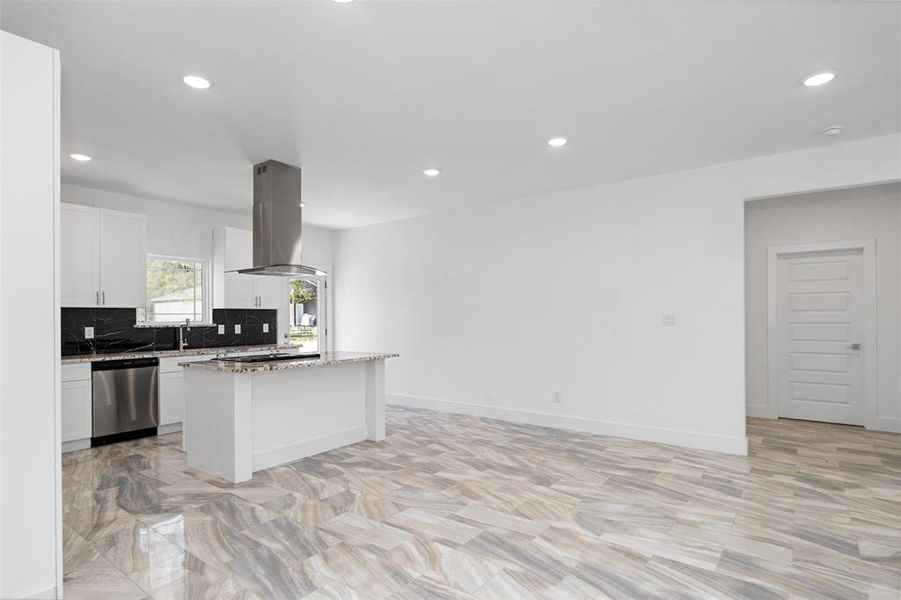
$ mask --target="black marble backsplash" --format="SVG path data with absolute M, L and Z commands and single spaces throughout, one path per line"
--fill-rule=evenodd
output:
M 83 354 L 174 350 L 178 348 L 178 328 L 136 328 L 136 309 L 98 308 L 61 308 L 61 327 L 62 355 L 66 356 Z M 184 331 L 187 348 L 239 346 L 277 344 L 277 310 L 225 309 L 213 309 L 213 323 L 225 325 L 225 334 L 218 334 L 218 327 L 193 327 Z M 85 339 L 85 327 L 94 327 L 94 339 Z M 235 333 L 235 324 L 241 324 L 241 333 Z M 263 333 L 263 324 L 269 324 L 269 332 Z

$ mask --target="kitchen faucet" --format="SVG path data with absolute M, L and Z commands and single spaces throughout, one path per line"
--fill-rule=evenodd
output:
M 179 324 L 178 328 L 179 334 L 179 351 L 183 351 L 187 345 L 187 343 L 184 338 L 184 328 L 190 328 L 190 319 L 186 318 L 184 324 Z

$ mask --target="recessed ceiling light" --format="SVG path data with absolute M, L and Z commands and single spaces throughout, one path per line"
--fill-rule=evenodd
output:
M 568 140 L 563 137 L 555 137 L 548 140 L 547 143 L 550 146 L 555 148 L 564 146 Z
M 435 177 L 439 175 L 441 171 L 437 168 L 427 168 L 422 171 L 426 176 L 431 177 Z
M 334 2 L 339 3 L 350 3 L 354 1 L 352 0 L 334 0 Z
M 185 84 L 192 88 L 201 90 L 211 88 L 211 82 L 205 78 L 198 75 L 187 75 L 182 78 L 182 80 Z
M 822 135 L 830 137 L 840 135 L 843 131 L 843 127 L 837 125 L 835 126 L 831 126 L 826 128 L 822 130 Z
M 70 158 L 76 161 L 83 162 L 91 161 L 92 157 L 88 155 L 80 153 L 70 153 Z
M 825 70 L 827 71 L 822 71 L 811 74 L 804 79 L 803 84 L 808 87 L 818 87 L 830 82 L 838 75 L 837 71 L 833 70 Z

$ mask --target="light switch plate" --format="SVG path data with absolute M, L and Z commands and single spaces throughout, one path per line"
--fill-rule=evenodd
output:
M 265 323 L 262 325 L 263 329 L 263 333 L 268 333 L 269 331 L 269 324 L 267 323 Z
M 217 332 L 220 336 L 221 335 L 225 334 L 225 325 L 223 324 L 219 324 L 217 327 Z
M 85 339 L 94 339 L 94 327 L 85 327 L 84 330 Z
M 241 332 L 241 325 L 239 324 L 235 324 L 234 329 L 234 333 L 236 334 L 240 334 Z
M 662 313 L 662 325 L 668 327 L 676 327 L 676 313 Z

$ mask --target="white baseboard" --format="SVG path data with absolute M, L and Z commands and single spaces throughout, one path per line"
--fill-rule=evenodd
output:
M 875 431 L 895 433 L 901 433 L 901 419 L 890 418 L 886 417 L 879 417 L 873 422 L 869 422 L 865 424 L 865 428 L 870 431 Z M 778 413 L 764 406 L 749 406 L 746 407 L 746 413 L 748 417 L 771 419 L 779 419 Z
M 892 418 L 882 417 L 878 417 L 875 423 L 866 426 L 867 430 L 897 433 L 901 433 L 901 420 Z
M 158 435 L 164 435 L 177 432 L 182 431 L 183 425 L 181 422 L 158 426 Z
M 254 454 L 252 458 L 252 468 L 254 472 L 341 447 L 356 443 L 368 439 L 368 432 L 366 426 L 362 426 L 340 431 L 311 440 L 296 444 Z
M 61 445 L 61 452 L 64 453 L 81 450 L 88 449 L 91 447 L 91 438 L 85 438 L 83 439 L 70 441 L 68 442 L 63 442 Z
M 490 418 L 534 425 L 564 429 L 673 445 L 740 455 L 747 455 L 747 441 L 745 437 L 736 438 L 679 430 L 603 421 L 486 405 L 456 402 L 398 394 L 386 394 L 387 402 L 391 404 Z

